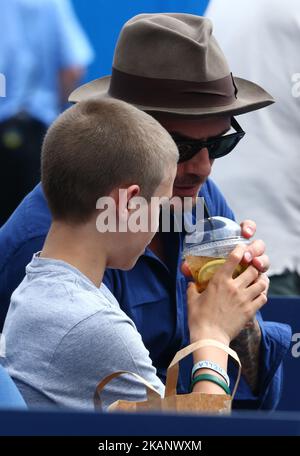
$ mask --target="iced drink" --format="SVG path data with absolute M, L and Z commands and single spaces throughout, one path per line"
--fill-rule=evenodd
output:
M 241 236 L 241 230 L 239 225 L 231 220 L 221 217 L 212 217 L 205 220 L 203 226 L 203 231 L 195 233 L 189 237 L 184 246 L 183 255 L 200 292 L 204 291 L 207 286 L 209 281 L 217 270 L 224 264 L 228 255 L 238 244 L 245 243 L 249 244 L 249 241 Z M 245 270 L 247 266 L 238 265 L 233 274 L 233 278 L 237 277 L 239 274 Z

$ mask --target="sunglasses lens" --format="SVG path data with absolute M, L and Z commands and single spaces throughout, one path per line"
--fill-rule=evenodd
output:
M 237 144 L 241 138 L 237 136 L 231 135 L 229 136 L 225 136 L 216 141 L 208 146 L 209 154 L 211 159 L 216 159 L 224 156 L 231 152 L 233 149 Z
M 181 162 L 186 161 L 190 159 L 199 151 L 199 147 L 198 144 L 184 143 L 177 144 L 177 145 L 179 153 L 179 162 Z
M 242 131 L 237 132 L 237 133 L 219 137 L 214 140 L 204 141 L 199 141 L 195 140 L 191 141 L 186 141 L 178 140 L 174 139 L 177 145 L 179 152 L 179 163 L 190 160 L 194 155 L 198 153 L 201 149 L 206 148 L 208 149 L 210 159 L 216 159 L 224 156 L 231 152 L 238 143 L 245 133 Z

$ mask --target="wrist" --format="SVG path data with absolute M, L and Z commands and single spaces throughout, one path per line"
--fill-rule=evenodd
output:
M 207 326 L 208 327 L 197 328 L 197 330 L 191 331 L 190 332 L 190 342 L 193 343 L 199 340 L 204 339 L 213 339 L 218 341 L 224 344 L 225 345 L 229 346 L 230 342 L 231 341 L 229 336 L 223 331 L 218 328 L 209 327 Z

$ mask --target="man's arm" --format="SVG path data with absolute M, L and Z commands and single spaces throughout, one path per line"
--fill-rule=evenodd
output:
M 259 324 L 256 318 L 251 321 L 249 321 L 245 327 L 237 337 L 231 344 L 231 346 L 239 355 L 242 365 L 242 373 L 255 396 L 258 392 L 259 374 L 260 359 L 262 336 Z M 267 294 L 269 283 L 268 277 L 264 274 L 264 278 L 266 282 L 266 291 L 263 293 Z
M 252 324 L 243 329 L 236 339 L 233 340 L 231 344 L 231 348 L 237 352 L 240 358 L 242 366 L 242 372 L 253 393 L 253 394 L 257 395 L 258 383 L 258 375 L 260 360 L 261 329 L 256 319 Z
M 253 409 L 274 410 L 277 406 L 280 400 L 282 388 L 283 374 L 283 360 L 289 350 L 291 338 L 291 328 L 287 325 L 275 322 L 264 322 L 259 312 L 257 315 L 257 321 L 260 327 L 261 336 L 261 340 L 259 348 L 259 360 L 257 380 L 257 385 L 255 393 L 251 390 L 245 375 L 242 376 L 239 388 L 233 404 L 233 409 Z M 236 378 L 236 374 L 232 371 L 232 378 Z
M 246 385 L 241 380 L 233 407 L 240 409 L 244 408 L 251 409 L 256 409 L 260 408 L 268 410 L 275 408 L 279 401 L 281 392 L 282 374 L 282 361 L 288 350 L 291 336 L 289 327 L 280 323 L 264 322 L 259 314 L 254 328 L 247 327 L 233 342 L 232 347 L 239 353 L 243 367 L 243 375 Z M 217 215 L 235 219 L 233 213 L 227 204 L 225 199 L 217 187 L 211 179 L 208 180 L 198 196 L 203 196 L 209 206 L 210 216 Z M 253 254 L 253 265 L 262 272 L 268 267 L 268 263 L 264 264 L 266 258 L 261 256 L 263 253 Z M 242 227 L 243 233 L 247 237 L 252 237 L 255 233 L 256 226 L 246 220 Z M 246 230 L 251 224 L 252 232 L 247 235 Z M 256 243 L 255 248 L 260 248 L 263 246 Z

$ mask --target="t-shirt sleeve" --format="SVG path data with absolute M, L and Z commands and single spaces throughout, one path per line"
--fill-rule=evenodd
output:
M 61 68 L 76 66 L 86 66 L 93 60 L 94 54 L 93 50 L 86 35 L 75 14 L 72 6 L 69 0 L 53 0 L 55 11 L 56 38 L 58 41 L 58 63 Z
M 153 385 L 161 396 L 164 391 L 164 386 L 156 374 L 156 370 L 152 364 L 150 357 L 134 324 L 121 310 L 116 307 L 105 306 L 102 310 L 85 319 L 70 330 L 60 343 L 53 356 L 48 383 L 45 387 L 47 394 L 62 403 L 72 406 L 76 403 L 81 408 L 93 408 L 93 397 L 97 384 L 106 376 L 116 371 L 125 370 L 136 373 Z M 106 385 L 101 396 L 103 409 L 107 408 L 110 404 L 119 399 L 134 401 L 141 401 L 146 400 L 146 387 L 132 376 L 125 374 Z

